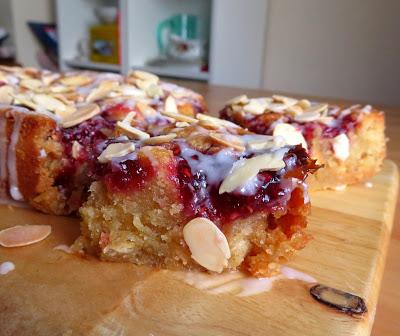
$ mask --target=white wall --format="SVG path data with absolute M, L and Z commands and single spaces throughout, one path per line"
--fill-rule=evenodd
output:
M 400 0 L 271 0 L 269 8 L 267 42 L 265 58 L 264 85 L 266 89 L 321 96 L 345 98 L 376 103 L 400 104 Z
M 14 28 L 14 38 L 16 50 L 17 61 L 25 66 L 39 66 L 36 60 L 36 54 L 40 47 L 34 36 L 27 25 L 27 21 L 36 21 L 50 23 L 55 21 L 53 0 L 11 0 L 11 4 L 12 20 Z

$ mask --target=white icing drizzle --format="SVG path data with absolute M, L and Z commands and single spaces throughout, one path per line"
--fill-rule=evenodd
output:
M 56 246 L 52 249 L 54 250 L 58 250 L 66 253 L 69 254 L 73 253 L 73 252 L 70 246 L 63 244 L 61 244 Z
M 257 278 L 246 275 L 244 273 L 237 271 L 219 274 L 213 274 L 190 271 L 184 272 L 174 272 L 173 274 L 178 278 L 188 284 L 198 289 L 206 291 L 207 293 L 215 295 L 220 294 L 233 294 L 240 297 L 251 296 L 259 294 L 271 290 L 275 281 L 282 280 L 296 280 L 311 283 L 317 283 L 316 279 L 307 274 L 286 266 L 281 266 L 281 274 L 267 278 Z
M 8 261 L 0 264 L 0 275 L 5 275 L 10 272 L 14 270 L 15 268 L 15 267 L 14 263 Z
M 23 114 L 15 113 L 14 116 L 14 125 L 12 133 L 8 150 L 7 166 L 8 166 L 9 193 L 13 199 L 19 201 L 23 200 L 23 196 L 20 192 L 18 185 L 18 173 L 16 163 L 16 147 L 18 143 L 19 138 L 19 134 L 22 122 L 24 117 Z

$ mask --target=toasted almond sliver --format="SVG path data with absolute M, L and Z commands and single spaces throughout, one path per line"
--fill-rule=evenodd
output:
M 132 111 L 128 113 L 122 121 L 124 123 L 130 124 L 135 117 L 137 113 L 134 111 Z
M 135 87 L 135 86 L 127 84 L 124 84 L 120 86 L 119 89 L 124 96 L 132 96 L 137 98 L 142 97 L 146 97 L 146 92 Z
M 72 157 L 75 159 L 79 157 L 80 149 L 81 151 L 82 147 L 79 143 L 80 142 L 74 141 L 73 140 L 72 149 Z
M 241 152 L 245 150 L 245 147 L 242 140 L 240 138 L 233 135 L 228 135 L 230 134 L 225 135 L 217 133 L 211 133 L 210 132 L 209 137 L 217 143 L 224 145 L 227 147 L 230 147 L 237 150 Z
M 328 108 L 328 104 L 316 104 L 311 106 L 303 112 L 308 113 L 318 113 L 323 114 L 327 112 Z
M 108 145 L 98 158 L 98 162 L 104 163 L 108 162 L 112 160 L 112 158 L 125 156 L 126 155 L 131 153 L 135 151 L 135 144 L 133 143 L 114 143 Z
M 137 70 L 129 74 L 128 76 L 132 76 L 144 81 L 156 84 L 159 82 L 159 77 L 156 75 L 148 72 Z
M 13 103 L 18 105 L 22 105 L 30 108 L 37 111 L 38 107 L 39 106 L 32 101 L 30 96 L 22 94 L 15 94 L 17 95 L 12 95 L 14 99 Z
M 76 87 L 80 86 L 84 86 L 90 84 L 93 80 L 93 79 L 87 76 L 79 75 L 75 75 L 77 76 L 70 76 L 64 77 L 59 80 L 59 82 L 63 84 L 63 85 Z
M 28 78 L 20 81 L 19 85 L 27 89 L 35 91 L 36 90 L 42 87 L 43 85 L 42 81 L 35 79 Z
M 57 73 L 50 73 L 42 76 L 42 81 L 45 86 L 49 86 L 50 85 L 60 77 L 61 76 Z
M 143 141 L 143 144 L 148 145 L 157 145 L 169 142 L 175 138 L 176 138 L 177 135 L 174 133 L 169 133 L 171 134 L 157 136 L 148 138 Z
M 62 125 L 65 129 L 66 128 L 72 127 L 97 115 L 101 113 L 101 111 L 98 105 L 94 104 L 89 104 L 79 107 L 77 111 L 73 113 L 66 116 L 62 121 Z
M 175 126 L 178 128 L 182 128 L 190 126 L 191 125 L 187 122 L 179 121 L 175 123 Z
M 117 81 L 115 81 L 108 80 L 100 83 L 100 85 L 92 90 L 87 96 L 86 98 L 86 102 L 94 102 L 101 99 L 106 98 L 110 93 L 118 88 L 119 84 Z
M 286 106 L 290 106 L 294 105 L 298 103 L 298 100 L 293 98 L 280 95 L 273 95 L 272 98 L 276 101 L 285 104 Z
M 284 151 L 279 150 L 271 153 L 267 153 L 253 157 L 249 159 L 242 159 L 236 162 L 228 176 L 224 179 L 219 189 L 219 194 L 226 192 L 230 193 L 240 187 L 245 185 L 255 177 L 261 171 L 267 170 L 274 171 L 278 170 L 285 167 L 285 163 L 283 160 Z
M 64 93 L 71 92 L 75 89 L 72 87 L 65 86 L 63 85 L 51 85 L 53 86 L 49 87 L 48 91 L 52 93 Z
M 225 104 L 225 106 L 239 105 L 243 105 L 249 103 L 249 97 L 248 99 L 247 95 L 240 95 L 228 100 Z
M 13 87 L 12 87 L 8 85 L 3 85 L 5 86 L 0 86 L 0 103 L 5 104 L 11 104 L 13 100 L 13 96 L 14 91 Z
M 292 105 L 294 106 L 290 106 L 285 110 L 289 113 L 295 116 L 301 115 L 303 113 L 303 109 L 300 106 L 296 105 Z
M 247 142 L 247 147 L 251 150 L 257 151 L 275 148 L 276 149 L 283 147 L 286 145 L 286 141 L 281 137 L 280 136 L 276 137 L 272 136 L 267 137 L 269 138 L 252 140 Z
M 273 135 L 282 137 L 286 142 L 289 145 L 296 145 L 301 144 L 303 148 L 307 149 L 307 143 L 304 137 L 301 132 L 302 131 L 297 130 L 294 126 L 286 123 L 281 123 L 277 125 L 276 125 L 273 132 Z
M 153 98 L 156 97 L 162 97 L 164 96 L 164 92 L 161 86 L 152 83 L 152 84 L 149 85 L 146 91 L 147 95 L 148 95 Z
M 150 138 L 149 134 L 138 129 L 132 126 L 125 122 L 118 121 L 116 125 L 116 127 L 121 133 L 126 135 L 131 138 L 135 139 L 144 140 Z
M 19 247 L 29 245 L 43 240 L 48 237 L 51 232 L 51 226 L 47 225 L 17 225 L 0 231 L 0 245 L 4 247 Z
M 142 114 L 146 117 L 155 116 L 157 113 L 157 111 L 151 107 L 151 106 L 144 102 L 138 101 L 136 104 L 136 106 Z
M 32 97 L 33 101 L 41 107 L 53 112 L 57 110 L 61 111 L 65 111 L 66 107 L 64 103 L 57 99 L 49 95 L 43 94 L 37 94 Z
M 217 126 L 221 127 L 234 128 L 238 128 L 239 126 L 229 121 L 220 119 L 218 118 L 207 115 L 200 113 L 199 112 L 196 116 L 197 119 L 201 121 L 204 121 L 209 122 Z
M 315 121 L 321 118 L 321 113 L 319 112 L 303 112 L 305 113 L 295 116 L 295 121 L 300 122 L 308 122 Z
M 306 109 L 310 108 L 311 104 L 309 100 L 305 99 L 300 100 L 297 104 L 299 106 L 304 110 L 308 110 Z
M 176 113 L 168 111 L 161 111 L 161 114 L 174 119 L 178 121 L 186 122 L 191 123 L 198 123 L 198 120 L 180 113 Z
M 188 246 L 191 253 L 191 257 L 199 264 L 209 270 L 220 273 L 228 264 L 231 254 L 228 242 L 224 234 L 213 222 L 206 218 L 199 217 L 193 219 L 186 224 L 183 229 L 183 236 L 185 241 Z
M 172 97 L 171 95 L 167 97 L 165 101 L 165 105 L 164 107 L 165 111 L 169 112 L 178 113 L 178 108 L 175 100 L 173 96 Z

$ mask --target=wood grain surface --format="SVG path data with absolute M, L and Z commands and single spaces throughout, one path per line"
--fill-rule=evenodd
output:
M 49 224 L 53 228 L 51 236 L 37 244 L 21 248 L 1 248 L 0 262 L 12 261 L 17 269 L 0 277 L 0 335 L 239 335 L 368 335 L 372 326 L 392 223 L 398 184 L 397 168 L 392 161 L 386 161 L 381 173 L 371 180 L 374 188 L 358 185 L 341 192 L 317 192 L 312 194 L 313 207 L 308 230 L 315 238 L 293 260 L 289 265 L 316 278 L 320 283 L 357 294 L 365 299 L 369 311 L 361 318 L 352 317 L 322 305 L 313 300 L 309 294 L 309 284 L 295 280 L 281 280 L 275 283 L 271 291 L 254 296 L 242 298 L 229 294 L 213 295 L 189 286 L 177 278 L 174 272 L 156 270 L 127 264 L 101 262 L 95 259 L 85 259 L 53 249 L 60 244 L 71 244 L 80 232 L 76 219 L 44 215 L 32 210 L 4 206 L 0 206 L 0 229 L 19 224 Z

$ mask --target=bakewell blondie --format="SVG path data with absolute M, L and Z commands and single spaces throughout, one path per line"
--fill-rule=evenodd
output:
M 170 124 L 153 130 L 153 134 L 134 131 L 130 134 L 105 141 L 99 146 L 96 181 L 91 185 L 89 199 L 81 208 L 81 236 L 74 245 L 75 250 L 97 255 L 103 260 L 122 261 L 171 269 L 196 269 L 218 272 L 231 269 L 240 269 L 256 276 L 268 276 L 278 272 L 280 263 L 285 262 L 295 251 L 304 247 L 310 238 L 305 230 L 310 206 L 305 179 L 310 172 L 314 172 L 318 167 L 301 146 L 288 146 L 281 138 L 253 134 L 227 121 L 198 113 L 194 119 L 176 112 Z M 121 122 L 131 126 L 129 117 Z
M 341 189 L 347 185 L 364 181 L 370 178 L 380 170 L 386 154 L 386 146 L 384 118 L 384 113 L 369 106 L 354 105 L 346 108 L 320 103 L 311 102 L 305 99 L 300 100 L 288 97 L 276 95 L 269 98 L 257 98 L 249 99 L 245 94 L 227 102 L 225 107 L 220 112 L 221 118 L 231 121 L 258 134 L 283 136 L 289 144 L 300 144 L 309 151 L 311 157 L 324 166 L 309 178 L 310 189 Z
M 105 140 L 128 130 L 120 129 L 117 124 L 130 113 L 133 125 L 143 130 L 160 127 L 169 123 L 171 118 L 160 113 L 168 103 L 168 110 L 190 116 L 206 110 L 203 98 L 194 92 L 172 84 L 160 81 L 157 76 L 136 70 L 126 77 L 116 74 L 85 72 L 74 72 L 62 74 L 28 68 L 1 66 L 0 71 L 0 197 L 4 201 L 9 197 L 16 201 L 25 201 L 37 209 L 50 214 L 69 214 L 75 212 L 87 197 L 87 190 L 95 175 L 97 146 Z

